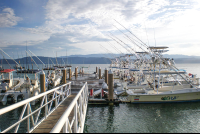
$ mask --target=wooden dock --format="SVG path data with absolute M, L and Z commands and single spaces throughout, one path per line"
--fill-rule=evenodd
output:
M 72 93 L 57 109 L 52 113 L 48 116 L 48 118 L 43 121 L 38 127 L 34 129 L 32 133 L 50 133 L 50 132 L 53 128 L 57 122 L 63 114 L 68 107 L 75 97 L 76 97 L 77 93 Z M 71 122 L 74 113 L 73 110 L 70 115 L 71 118 L 69 119 Z

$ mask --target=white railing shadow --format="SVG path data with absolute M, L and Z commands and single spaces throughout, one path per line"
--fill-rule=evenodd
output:
M 27 120 L 26 127 L 27 125 L 27 132 L 29 133 L 31 132 L 44 120 L 71 94 L 71 82 L 68 83 L 50 90 L 33 97 L 30 98 L 17 103 L 6 107 L 1 109 L 0 110 L 0 115 L 6 114 L 7 113 L 18 108 L 23 107 L 21 114 L 17 122 L 8 127 L 4 130 L 1 131 L 1 133 L 5 133 L 14 129 L 14 133 L 17 133 L 19 129 L 20 125 L 23 121 Z M 37 101 L 35 100 L 40 100 L 40 106 L 32 111 L 31 104 L 32 101 Z
M 83 86 L 79 92 L 73 100 L 69 106 L 60 118 L 54 127 L 51 131 L 50 133 L 61 133 L 59 132 L 68 133 L 83 133 L 84 126 L 86 113 L 87 112 L 88 96 L 88 88 L 87 81 Z

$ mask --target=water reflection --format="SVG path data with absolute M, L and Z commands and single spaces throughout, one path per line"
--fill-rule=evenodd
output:
M 136 133 L 175 133 L 186 132 L 184 133 L 191 132 L 200 132 L 200 119 L 197 118 L 200 116 L 200 101 L 195 103 L 179 103 L 157 104 L 121 104 L 118 106 L 89 106 L 86 119 L 86 123 L 84 131 L 86 133 L 101 133 L 99 132 L 106 133 L 125 133 L 123 132 L 131 133 L 129 132 Z
M 107 112 L 108 117 L 107 122 L 107 126 L 106 131 L 113 132 L 114 130 L 113 122 L 114 118 L 114 110 L 115 110 L 114 106 L 108 106 L 108 114 Z

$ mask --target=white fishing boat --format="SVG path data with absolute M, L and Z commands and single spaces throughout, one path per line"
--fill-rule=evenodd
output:
M 10 71 L 9 78 L 8 76 L 6 80 L 5 77 L 3 80 L 8 83 L 8 87 L 6 91 L 6 92 L 0 94 L 0 102 L 4 105 L 9 104 L 13 104 L 21 101 L 34 96 L 38 95 L 40 92 L 40 88 L 38 79 L 37 74 L 32 74 L 35 75 L 35 78 L 31 79 L 27 76 L 26 78 L 13 78 L 12 71 L 11 69 Z M 31 105 L 35 105 L 35 104 L 38 100 L 31 102 Z M 7 72 L 9 71 L 7 70 L 3 70 Z
M 8 98 L 12 96 L 13 96 L 13 92 L 18 88 L 24 83 L 24 79 L 22 78 L 13 78 L 13 72 L 16 70 L 12 69 L 1 69 L 0 74 L 1 72 L 1 78 L 0 93 L 0 101 L 4 106 L 7 102 L 7 99 L 4 98 Z M 15 93 L 16 99 L 16 101 L 18 97 L 19 99 L 21 95 L 21 93 L 17 94 L 19 93 Z M 7 86 L 3 87 L 2 87 L 3 85 L 2 84 L 4 81 Z M 3 89 L 4 87 L 5 89 L 5 90 Z
M 53 72 L 51 73 L 48 81 L 49 81 L 50 86 L 55 87 L 60 84 L 62 77 L 61 69 L 56 69 L 55 71 L 51 71 Z
M 159 92 L 155 91 L 151 89 L 147 90 L 149 89 L 142 90 L 142 91 L 138 93 L 131 90 L 128 90 L 127 93 L 128 94 L 127 101 L 130 101 L 132 103 L 161 103 L 178 102 L 187 102 L 200 101 L 200 88 L 184 88 L 186 89 L 181 89 L 173 91 Z
M 160 57 L 162 57 L 159 52 L 163 52 L 159 49 L 164 49 L 167 47 L 153 47 L 149 48 L 156 51 L 152 51 L 157 53 L 157 55 L 153 56 L 152 59 L 152 63 L 154 64 L 150 64 L 149 68 L 150 67 L 149 71 L 143 71 L 145 78 L 148 82 L 149 83 L 149 87 L 142 88 L 139 90 L 128 90 L 126 91 L 128 95 L 127 100 L 128 101 L 132 103 L 160 103 L 179 102 L 183 102 L 200 101 L 200 88 L 195 87 L 195 83 L 199 83 L 198 81 L 199 79 L 195 77 L 191 79 L 190 78 L 186 73 L 185 71 L 181 71 L 175 67 L 175 64 L 173 60 L 167 60 L 163 58 Z

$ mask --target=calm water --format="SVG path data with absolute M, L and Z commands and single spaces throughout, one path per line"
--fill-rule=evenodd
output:
M 134 133 L 184 133 L 182 132 L 189 133 L 195 133 L 200 132 L 200 102 L 194 102 L 190 103 L 182 103 L 160 104 L 133 104 L 123 103 L 116 106 L 111 106 L 103 105 L 105 106 L 93 105 L 88 105 L 87 114 L 86 118 L 85 123 L 84 133 L 123 133 L 121 132 Z M 0 116 L 0 127 L 2 130 L 11 123 L 15 120 L 17 120 L 20 114 L 20 110 L 11 111 L 13 112 L 3 116 Z M 197 77 L 200 77 L 200 64 L 178 64 L 176 65 L 179 69 L 183 69 L 190 73 L 197 74 Z M 72 64 L 72 72 L 77 65 L 79 68 L 83 66 L 88 68 L 84 68 L 84 72 L 92 73 L 96 71 L 96 66 L 101 67 L 102 70 L 109 66 L 105 64 L 100 64 L 96 65 L 92 64 Z M 26 132 L 25 129 L 26 128 L 23 124 L 19 132 Z M 42 64 L 38 66 L 42 69 Z M 1 109 L 5 106 L 0 106 Z M 36 66 L 33 67 L 36 68 Z
M 160 104 L 131 104 L 127 103 L 119 104 L 119 106 L 107 106 L 89 105 L 87 110 L 87 114 L 85 124 L 84 132 L 87 133 L 145 133 L 200 133 L 200 102 L 193 102 L 191 103 L 182 103 Z M 200 64 L 178 64 L 176 65 L 179 69 L 183 69 L 187 71 L 187 73 L 197 74 L 197 77 L 200 77 Z

